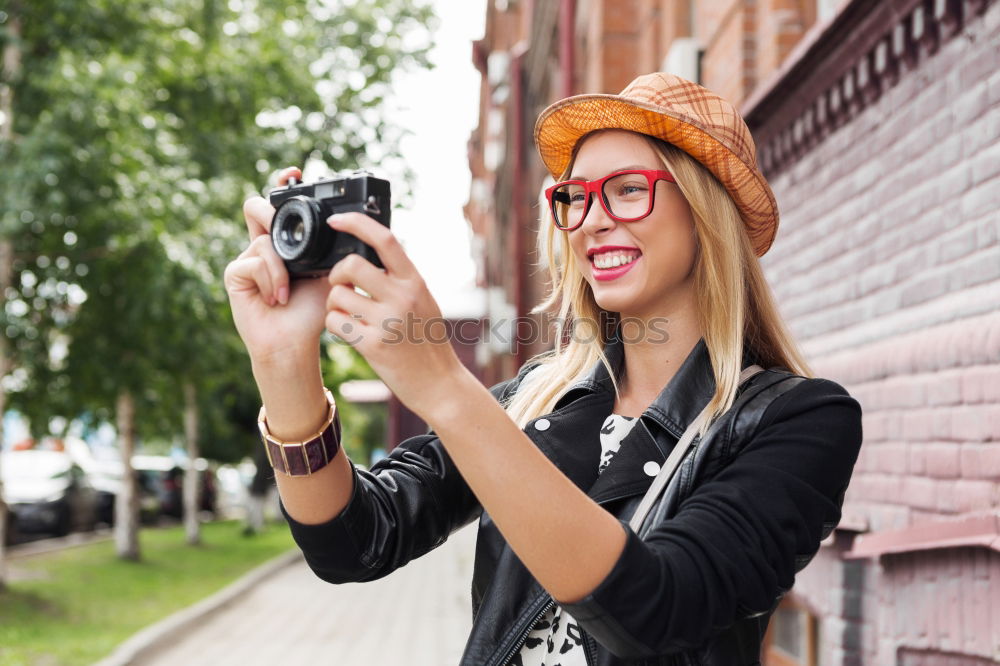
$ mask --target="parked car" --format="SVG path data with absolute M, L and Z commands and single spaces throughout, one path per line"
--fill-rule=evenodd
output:
M 141 486 L 158 498 L 160 514 L 180 519 L 183 515 L 183 501 L 184 465 L 167 456 L 137 455 L 132 458 L 133 467 L 139 476 Z M 215 476 L 204 459 L 199 458 L 195 464 L 201 484 L 199 510 L 215 514 L 216 494 Z
M 114 524 L 114 515 L 116 496 L 120 492 L 122 477 L 122 466 L 120 462 L 114 461 L 94 461 L 88 470 L 88 475 L 98 495 L 98 520 L 110 526 Z
M 3 453 L 0 468 L 3 478 L 4 497 L 20 533 L 39 532 L 62 536 L 74 531 L 94 529 L 97 521 L 97 494 L 81 468 L 65 452 L 44 450 L 22 450 Z

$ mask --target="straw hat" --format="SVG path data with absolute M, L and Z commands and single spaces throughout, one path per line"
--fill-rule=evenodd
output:
M 542 160 L 553 177 L 558 179 L 569 164 L 574 146 L 581 137 L 597 129 L 626 129 L 660 138 L 687 152 L 709 169 L 728 190 L 740 211 L 756 254 L 761 257 L 771 246 L 778 226 L 779 216 L 774 195 L 757 165 L 755 144 L 748 128 L 734 106 L 716 94 L 699 85 L 669 73 L 654 73 L 638 77 L 618 95 L 588 94 L 573 96 L 554 103 L 541 113 L 535 125 L 534 138 Z

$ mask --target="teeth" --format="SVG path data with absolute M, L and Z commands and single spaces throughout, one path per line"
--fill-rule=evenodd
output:
M 611 253 L 604 253 L 595 256 L 593 260 L 596 267 L 602 269 L 612 268 L 627 264 L 637 259 L 640 253 L 632 252 L 613 252 Z

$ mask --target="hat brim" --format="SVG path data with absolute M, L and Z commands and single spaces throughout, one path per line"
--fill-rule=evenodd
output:
M 743 219 L 756 254 L 762 256 L 772 244 L 778 225 L 778 209 L 771 189 L 755 166 L 746 164 L 729 145 L 745 139 L 735 133 L 730 136 L 717 136 L 713 130 L 702 125 L 694 118 L 671 109 L 624 99 L 618 95 L 588 94 L 570 97 L 555 103 L 542 112 L 535 124 L 534 137 L 541 159 L 554 178 L 559 179 L 568 166 L 576 143 L 585 135 L 600 129 L 623 129 L 659 138 L 685 151 L 706 167 L 730 193 Z M 752 150 L 743 149 L 744 154 L 753 154 Z

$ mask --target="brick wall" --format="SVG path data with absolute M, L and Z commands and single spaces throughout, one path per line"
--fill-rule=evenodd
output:
M 1000 598 L 1000 553 L 983 549 L 948 549 L 884 557 L 882 589 L 886 592 L 880 597 L 878 621 L 879 629 L 878 652 L 870 663 L 887 664 L 916 665 L 941 666 L 953 663 L 961 666 L 996 662 L 985 659 L 996 655 L 999 649 L 997 627 L 1000 622 L 996 601 Z
M 762 261 L 780 307 L 818 375 L 839 381 L 863 404 L 865 441 L 845 503 L 845 521 L 873 533 L 1000 511 L 1000 79 L 1000 3 L 991 2 L 980 15 L 968 2 L 961 28 L 935 27 L 940 39 L 912 42 L 875 98 L 843 95 L 842 117 L 832 130 L 770 178 L 783 217 L 775 245 Z M 977 665 L 1000 656 L 1000 553 L 982 547 L 923 550 L 855 564 L 827 546 L 797 581 L 794 593 L 815 608 L 821 619 L 820 664 Z M 844 595 L 852 592 L 847 573 L 838 567 L 859 566 L 857 620 L 850 618 Z
M 857 532 L 869 534 L 1000 511 L 1000 27 L 1000 2 L 985 0 L 897 0 L 892 3 L 841 2 L 841 16 L 817 27 L 814 2 L 803 0 L 621 0 L 577 0 L 574 92 L 617 92 L 637 75 L 658 68 L 674 39 L 694 33 L 703 49 L 702 82 L 744 108 L 759 104 L 780 69 L 790 80 L 780 92 L 779 112 L 799 98 L 808 105 L 781 119 L 766 107 L 752 127 L 783 217 L 775 245 L 761 261 L 778 303 L 817 374 L 841 382 L 863 405 L 865 442 L 846 501 L 842 526 L 800 575 L 792 594 L 819 618 L 819 665 L 975 666 L 1000 657 L 998 554 L 985 547 L 926 550 L 867 559 L 846 559 Z M 851 12 L 860 22 L 821 47 L 841 51 L 828 64 L 827 81 L 813 86 L 812 72 L 794 72 L 787 57 L 805 57 L 800 40 L 818 39 Z M 527 272 L 531 306 L 541 297 L 544 277 L 525 262 L 503 260 Z M 528 119 L 554 99 L 552 86 L 529 90 Z M 938 601 L 955 597 L 975 608 L 991 607 L 979 615 Z M 948 622 L 975 627 L 976 638 L 959 638 Z M 562 78 L 529 70 L 527 79 L 554 82 Z M 889 34 L 873 34 L 872 24 L 896 22 Z M 488 253 L 509 253 L 492 237 L 485 242 Z M 497 39 L 495 48 L 508 48 L 514 41 Z M 538 219 L 534 201 L 525 221 Z M 540 68 L 559 66 L 542 56 Z M 510 375 L 507 363 L 496 379 Z
M 756 44 L 756 55 L 754 66 L 757 80 L 762 81 L 778 68 L 816 19 L 815 0 L 759 0 L 755 38 Z
M 754 66 L 754 55 L 756 50 L 755 27 L 756 10 L 754 3 L 741 0 L 726 2 L 717 0 L 710 2 L 696 3 L 695 21 L 695 36 L 704 50 L 701 69 L 702 83 L 725 98 L 737 103 L 749 94 L 756 82 L 756 70 Z
M 637 0 L 617 0 L 613 3 L 598 1 L 588 3 L 586 16 L 587 34 L 587 48 L 583 65 L 585 92 L 618 93 L 635 77 L 636 66 L 641 58 L 639 50 L 639 30 L 643 22 L 635 20 L 645 12 L 653 10 L 649 3 Z
M 865 444 L 849 496 L 849 509 L 869 514 L 874 528 L 905 525 L 916 519 L 1000 507 L 1000 446 L 1000 260 L 997 212 L 1000 208 L 1000 66 L 996 47 L 1000 32 L 1000 5 L 996 4 L 932 56 L 915 63 L 885 95 L 772 182 L 783 216 L 775 247 L 762 260 L 781 308 L 821 375 L 826 370 L 844 379 L 865 409 Z
M 660 41 L 661 47 L 659 54 L 661 58 L 666 52 L 672 42 L 677 38 L 690 36 L 691 12 L 691 3 L 681 1 L 661 0 L 659 18 Z M 657 62 L 655 67 L 647 71 L 654 71 L 661 64 Z

